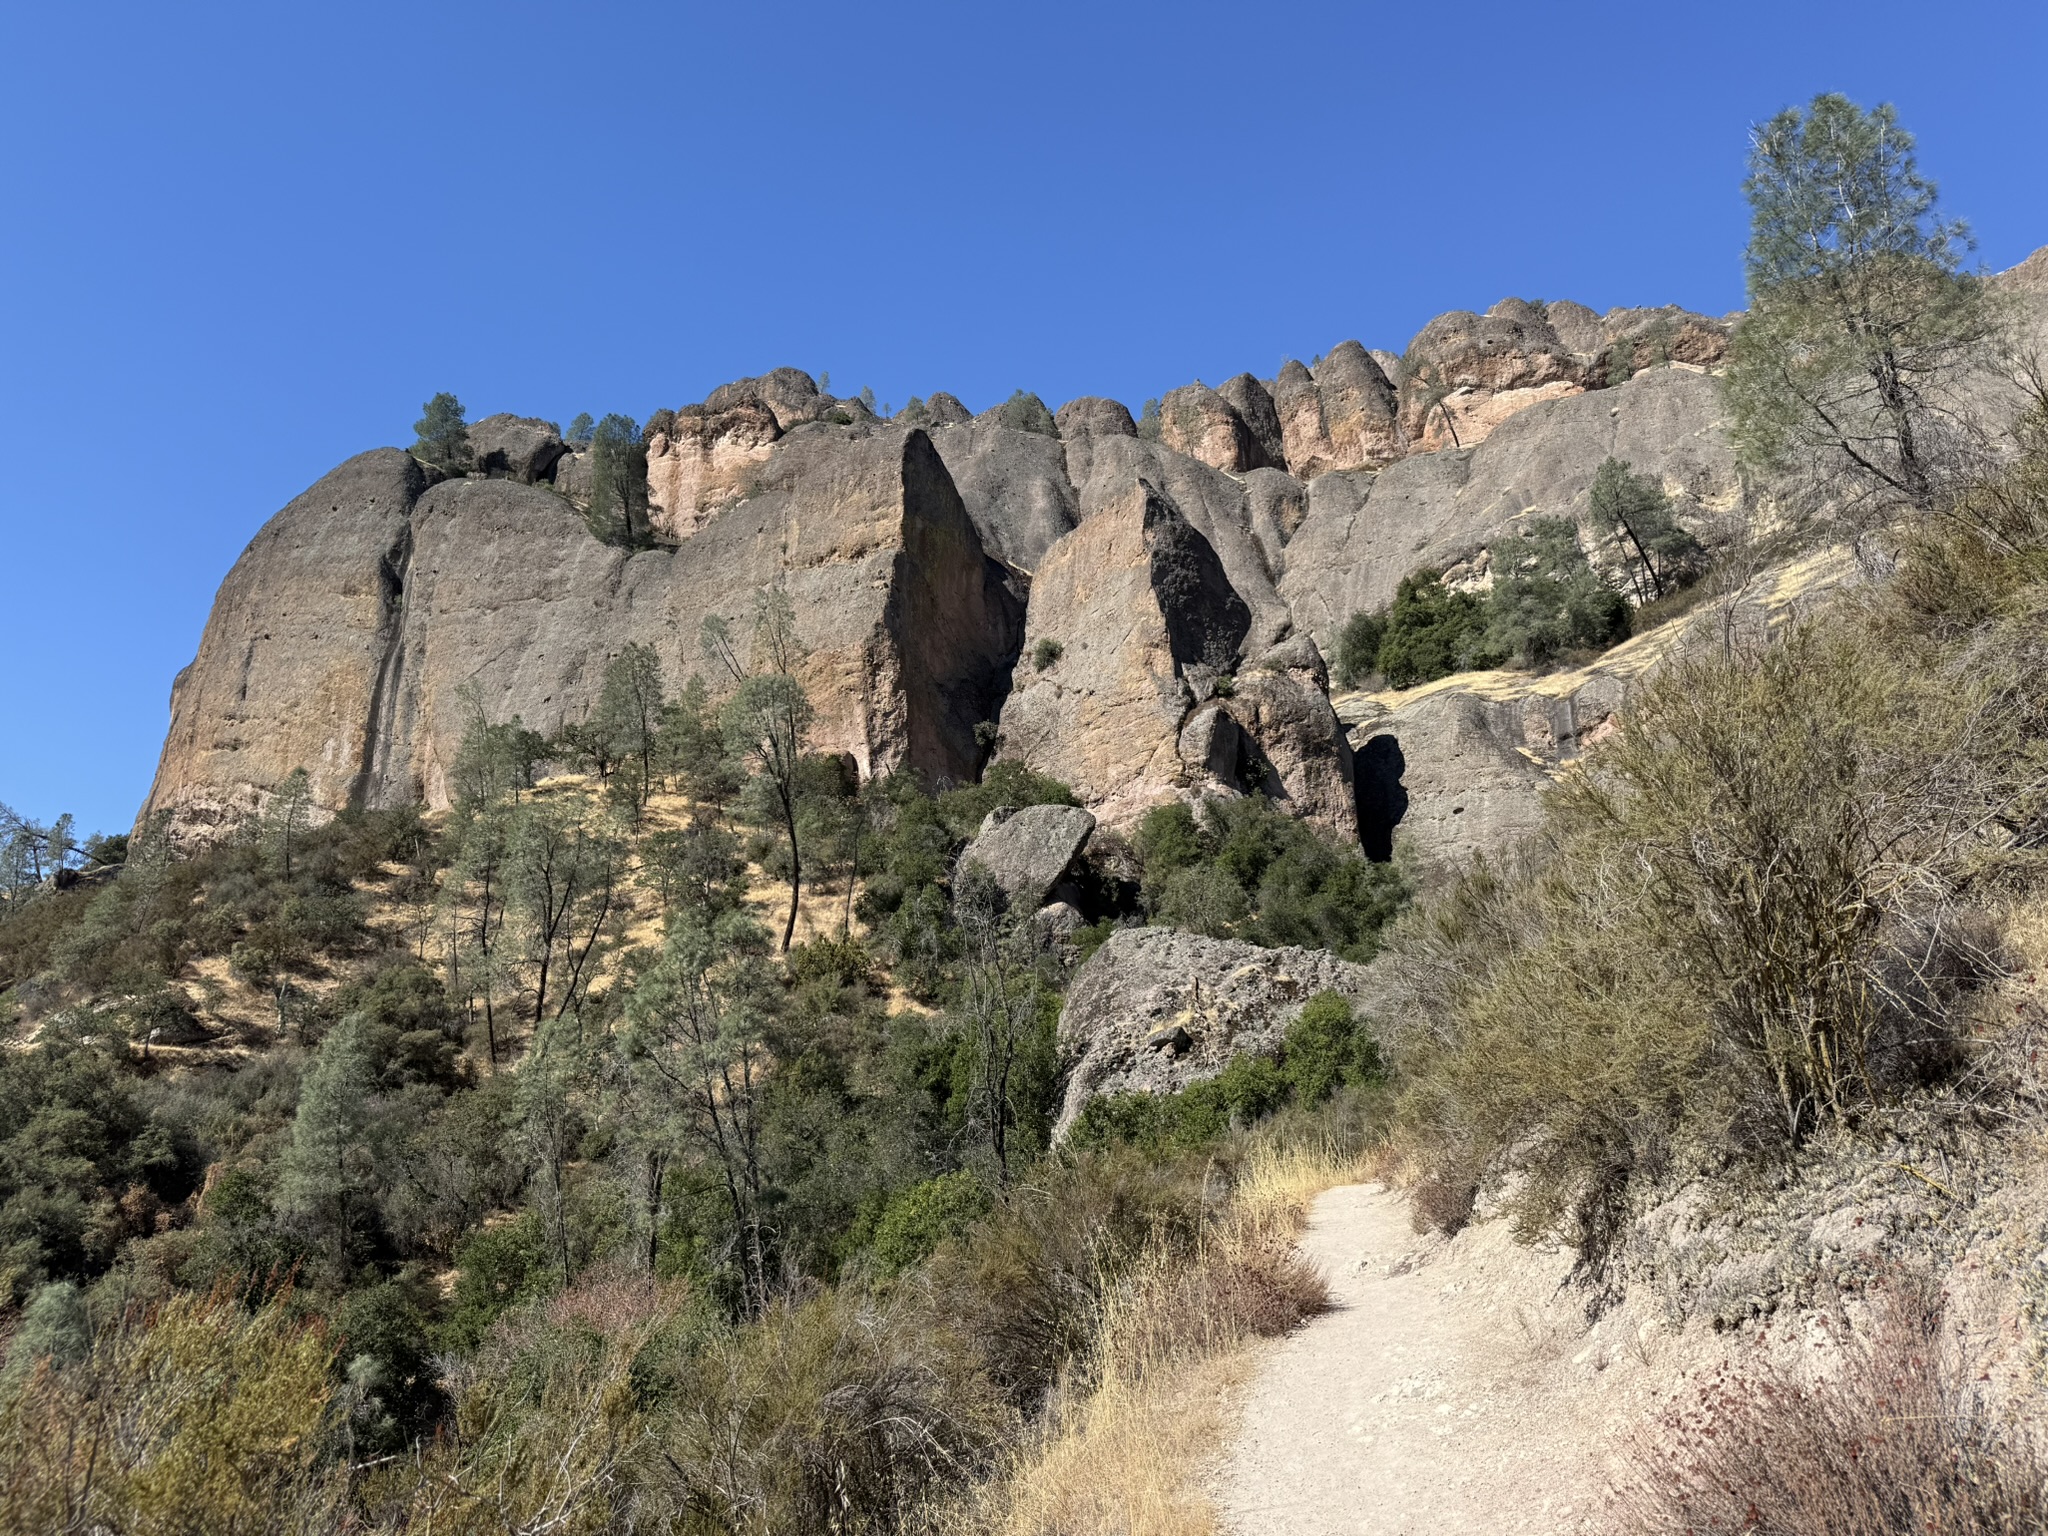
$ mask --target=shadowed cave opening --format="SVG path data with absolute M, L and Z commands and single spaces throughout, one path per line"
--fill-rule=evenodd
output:
M 1382 863 L 1392 860 L 1394 834 L 1408 807 L 1409 798 L 1402 781 L 1407 763 L 1397 738 L 1389 733 L 1372 736 L 1354 755 L 1354 781 L 1360 841 L 1367 858 Z

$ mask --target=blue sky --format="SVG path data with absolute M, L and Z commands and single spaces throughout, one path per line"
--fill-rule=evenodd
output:
M 84 827 L 125 828 L 153 773 L 173 674 L 191 658 L 217 581 L 267 515 L 345 456 L 404 441 L 426 395 L 452 388 L 472 413 L 648 412 L 696 400 L 721 381 L 790 363 L 893 402 L 947 388 L 978 409 L 1024 386 L 1052 403 L 1093 392 L 1129 401 L 1318 353 L 1347 336 L 1396 349 L 1433 314 L 1517 295 L 1725 311 L 1739 305 L 1746 125 L 1824 89 L 1896 103 L 1951 211 L 1972 219 L 1987 266 L 2006 267 L 2048 240 L 2048 122 L 2039 109 L 2048 9 L 2036 3 L 1499 4 L 841 5 L 626 4 L 15 5 L 6 9 L 10 78 L 0 104 L 0 412 L 12 429 L 0 500 L 9 621 L 0 645 L 0 799 L 42 818 L 73 810 Z

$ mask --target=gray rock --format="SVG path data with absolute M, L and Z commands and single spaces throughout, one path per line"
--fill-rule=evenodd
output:
M 976 864 L 987 870 L 1008 897 L 1012 912 L 1033 913 L 1046 901 L 1084 849 L 1096 825 L 1095 816 L 1077 806 L 1037 805 L 1010 812 L 990 812 L 979 832 L 959 857 L 960 869 Z
M 973 421 L 933 434 L 933 441 L 952 478 L 989 554 L 1022 573 L 1034 572 L 1047 549 L 1080 522 L 1079 497 L 1067 476 L 1064 446 L 1059 439 Z
M 703 403 L 704 413 L 714 416 L 747 402 L 757 402 L 769 408 L 780 431 L 786 432 L 798 424 L 819 419 L 828 408 L 839 403 L 822 396 L 814 379 L 802 370 L 782 367 L 758 377 L 738 380 L 713 390 Z
M 1160 444 L 1177 453 L 1185 455 L 1226 473 L 1235 474 L 1259 467 L 1270 467 L 1256 436 L 1227 399 L 1216 391 L 1197 383 L 1170 392 L 1162 399 Z
M 1100 397 L 1080 397 L 1064 404 L 1054 416 L 1062 439 L 1088 436 L 1137 436 L 1136 424 L 1127 408 L 1117 401 Z
M 1284 471 L 1287 467 L 1281 426 L 1273 400 L 1263 383 L 1247 371 L 1234 377 L 1218 387 L 1217 394 L 1231 406 L 1250 434 L 1258 449 L 1258 462 L 1245 465 L 1246 469 L 1270 468 Z
M 1287 1029 L 1310 996 L 1334 990 L 1361 1004 L 1370 996 L 1369 971 L 1323 952 L 1291 948 L 1270 949 L 1161 928 L 1120 929 L 1076 972 L 1059 1019 L 1057 1043 L 1066 1084 L 1054 1139 L 1063 1138 L 1091 1098 L 1118 1092 L 1169 1093 L 1218 1075 L 1239 1053 L 1276 1053 Z
M 933 393 L 925 403 L 933 427 L 948 427 L 966 424 L 972 420 L 972 414 L 956 396 L 944 391 Z
M 489 478 L 508 478 L 527 485 L 552 478 L 555 465 L 567 449 L 553 424 L 538 419 L 499 414 L 482 419 L 468 428 L 477 469 Z

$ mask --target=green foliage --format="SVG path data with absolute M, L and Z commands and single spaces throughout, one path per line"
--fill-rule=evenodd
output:
M 628 416 L 612 412 L 597 423 L 590 441 L 591 475 L 590 501 L 585 513 L 587 526 L 599 541 L 631 550 L 651 547 L 654 542 L 648 499 L 647 445 L 638 423 Z
M 53 1367 L 70 1366 L 84 1357 L 90 1347 L 92 1334 L 84 1300 L 77 1286 L 69 1281 L 57 1281 L 38 1287 L 23 1310 L 18 1326 L 6 1347 L 4 1368 L 0 1368 L 0 1396 L 16 1388 L 31 1371 L 46 1361 Z
M 1567 518 L 1534 518 L 1523 524 L 1520 536 L 1491 546 L 1496 580 L 1485 601 L 1485 627 L 1466 653 L 1475 663 L 1497 657 L 1523 668 L 1544 667 L 1572 653 L 1602 650 L 1628 637 L 1631 613 L 1625 597 L 1606 585 L 1592 570 L 1578 544 L 1576 526 Z
M 1034 433 L 1051 437 L 1059 436 L 1053 415 L 1037 394 L 1019 389 L 994 411 L 994 420 L 997 425 L 1016 431 Z
M 1054 665 L 1063 655 L 1063 646 L 1059 641 L 1050 637 L 1040 637 L 1033 646 L 1032 660 L 1035 671 L 1044 672 Z
M 1142 897 L 1155 922 L 1217 937 L 1232 937 L 1270 946 L 1291 945 L 1326 948 L 1348 959 L 1366 961 L 1376 952 L 1380 929 L 1399 911 L 1408 894 L 1404 879 L 1391 865 L 1370 863 L 1356 848 L 1338 849 L 1304 822 L 1257 796 L 1205 802 L 1200 817 L 1177 801 L 1151 810 L 1141 824 L 1136 845 L 1143 865 Z
M 1697 539 L 1676 522 L 1661 484 L 1650 475 L 1633 473 L 1628 463 L 1610 456 L 1599 466 L 1590 489 L 1591 510 L 1596 526 L 1615 535 L 1634 599 L 1639 606 L 1656 600 L 1701 574 L 1705 554 Z
M 1346 688 L 1360 688 L 1379 668 L 1379 653 L 1386 634 L 1387 622 L 1384 615 L 1362 610 L 1351 614 L 1337 636 L 1335 673 L 1339 685 Z
M 1206 1151 L 1232 1129 L 1252 1126 L 1288 1106 L 1315 1107 L 1341 1089 L 1378 1084 L 1385 1076 L 1375 1039 L 1355 1018 L 1351 1004 L 1339 994 L 1324 992 L 1310 998 L 1286 1031 L 1276 1060 L 1248 1052 L 1234 1057 L 1219 1075 L 1170 1094 L 1128 1092 L 1101 1096 L 1087 1103 L 1069 1135 L 1075 1148 L 1129 1145 L 1157 1154 Z
M 1162 407 L 1159 398 L 1148 398 L 1143 403 L 1140 415 L 1136 424 L 1139 439 L 1149 441 L 1158 441 L 1162 431 Z
M 1822 94 L 1804 111 L 1790 107 L 1755 132 L 1744 191 L 1752 208 L 1752 235 L 1744 261 L 1751 308 L 1734 336 L 1727 381 L 1738 451 L 1753 466 L 1846 476 L 1865 492 L 1927 510 L 1934 504 L 1937 471 L 1960 404 L 1956 390 L 1971 353 L 1992 334 L 1997 322 L 1980 282 L 1959 269 L 1971 242 L 1965 225 L 1936 217 L 1936 187 L 1918 174 L 1912 139 L 1888 104 L 1867 112 L 1839 94 Z
M 431 1350 L 441 1297 L 428 1276 L 409 1271 L 398 1278 L 351 1292 L 335 1318 L 336 1366 L 342 1378 L 351 1437 L 358 1448 L 373 1453 L 391 1453 L 414 1443 L 444 1412 L 446 1405 Z
M 510 1222 L 485 1228 L 466 1241 L 455 1253 L 457 1278 L 441 1328 L 441 1337 L 447 1347 L 459 1350 L 474 1349 L 494 1323 L 516 1305 L 548 1292 L 555 1277 L 548 1263 L 539 1217 L 530 1211 Z
M 580 412 L 570 423 L 565 440 L 569 444 L 580 447 L 587 445 L 592 441 L 595 431 L 595 421 L 589 412 Z
M 422 418 L 414 424 L 416 440 L 411 450 L 414 456 L 451 474 L 462 474 L 473 466 L 474 455 L 469 437 L 464 408 L 452 392 L 436 393 L 424 406 Z
M 1482 647 L 1486 623 L 1485 600 L 1476 594 L 1446 589 L 1438 571 L 1423 569 L 1403 578 L 1385 620 L 1385 627 L 1377 657 L 1378 669 L 1392 688 L 1407 688 L 1475 666 L 1490 665 L 1493 659 Z
M 897 1273 L 921 1263 L 945 1240 L 958 1237 L 993 1207 L 993 1195 L 974 1172 L 961 1170 L 911 1186 L 892 1198 L 875 1226 L 871 1249 L 887 1272 Z

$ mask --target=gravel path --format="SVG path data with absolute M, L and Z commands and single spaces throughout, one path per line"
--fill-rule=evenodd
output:
M 1226 1529 L 1238 1536 L 1451 1536 L 1576 1532 L 1599 1507 L 1605 1437 L 1642 1408 L 1629 1380 L 1638 1364 L 1587 1330 L 1580 1300 L 1558 1289 L 1569 1263 L 1565 1255 L 1515 1246 L 1496 1222 L 1469 1230 L 1452 1241 L 1415 1235 L 1402 1197 L 1377 1184 L 1333 1189 L 1319 1199 L 1301 1246 L 1331 1278 L 1334 1308 L 1273 1348 L 1248 1390 L 1240 1431 L 1212 1489 Z

